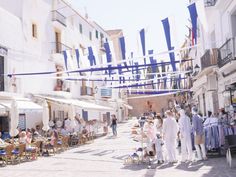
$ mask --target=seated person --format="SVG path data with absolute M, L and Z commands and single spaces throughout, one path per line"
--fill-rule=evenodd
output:
M 26 144 L 27 140 L 27 136 L 25 131 L 23 131 L 19 133 L 19 143 L 24 144 Z
M 84 125 L 82 132 L 82 137 L 87 139 L 88 137 L 88 133 L 89 133 L 85 126 Z
M 144 157 L 150 156 L 154 156 L 155 154 L 155 148 L 153 144 L 152 143 L 148 143 L 147 145 L 148 146 L 144 148 Z
M 4 145 L 6 143 L 1 139 L 2 135 L 0 131 L 0 145 Z
M 43 135 L 43 131 L 40 127 L 40 125 L 37 125 L 36 128 L 35 133 L 36 131 L 39 135 Z
M 53 146 L 57 143 L 58 139 L 58 135 L 57 131 L 53 131 L 51 134 L 50 139 L 50 144 Z
M 63 126 L 60 130 L 60 134 L 63 136 L 65 136 L 69 135 L 69 133 Z
M 26 148 L 31 148 L 32 138 L 33 138 L 32 133 L 28 132 L 27 131 L 26 137 L 27 135 L 26 142 Z
M 55 148 L 53 147 L 57 144 L 55 143 L 58 143 L 58 135 L 57 131 L 53 130 L 55 131 L 51 131 L 50 135 L 50 139 L 49 140 L 45 145 L 46 152 L 44 152 L 48 155 L 49 154 L 48 149 L 50 149 Z

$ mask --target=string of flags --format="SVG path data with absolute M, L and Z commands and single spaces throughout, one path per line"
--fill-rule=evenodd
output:
M 103 47 L 104 47 L 105 55 L 102 60 L 98 57 L 98 53 L 93 45 L 87 48 L 87 55 L 82 55 L 81 49 L 75 49 L 73 56 L 72 51 L 68 50 L 62 52 L 64 59 L 64 65 L 65 71 L 58 72 L 56 71 L 47 71 L 7 74 L 8 77 L 39 76 L 45 75 L 66 74 L 65 80 L 72 81 L 76 81 L 85 79 L 77 75 L 77 77 L 71 77 L 75 73 L 84 74 L 90 76 L 89 81 L 104 82 L 108 82 L 107 87 L 112 88 L 127 89 L 129 94 L 155 94 L 176 93 L 177 91 L 171 89 L 178 89 L 178 91 L 184 90 L 181 85 L 181 81 L 185 80 L 186 71 L 176 74 L 178 70 L 177 64 L 191 60 L 175 60 L 175 48 L 172 46 L 169 19 L 165 17 L 162 21 L 167 47 L 167 52 L 169 55 L 169 61 L 158 60 L 153 49 L 147 50 L 146 42 L 145 29 L 141 29 L 139 32 L 142 51 L 142 56 L 134 57 L 132 51 L 130 57 L 127 57 L 128 51 L 127 53 L 125 37 L 123 36 L 118 39 L 121 58 L 122 61 L 117 61 L 115 57 L 114 48 L 113 44 L 109 41 L 104 42 Z M 192 24 L 192 47 L 197 46 L 197 20 L 198 16 L 195 3 L 191 3 L 188 7 Z M 129 88 L 146 88 L 150 86 L 154 91 L 129 91 Z M 103 79 L 92 78 L 97 75 L 105 77 Z M 163 87 L 167 91 L 158 91 Z M 115 85 L 111 83 L 115 81 Z

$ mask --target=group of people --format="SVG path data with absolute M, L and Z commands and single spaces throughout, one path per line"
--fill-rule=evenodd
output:
M 147 137 L 147 152 L 151 153 L 155 152 L 157 157 L 158 162 L 164 162 L 164 160 L 170 163 L 174 163 L 177 162 L 176 151 L 177 145 L 181 146 L 181 161 L 184 162 L 194 161 L 193 149 L 196 149 L 197 155 L 197 160 L 207 160 L 206 153 L 204 142 L 204 136 L 203 121 L 202 116 L 198 115 L 198 111 L 196 107 L 192 107 L 192 114 L 191 118 L 187 116 L 185 110 L 178 107 L 174 111 L 168 110 L 165 113 L 165 117 L 163 118 L 158 114 L 147 117 L 144 126 L 144 132 Z M 165 155 L 162 154 L 165 152 Z
M 84 121 L 84 119 L 79 116 L 81 115 L 78 115 L 73 119 L 66 118 L 63 122 L 59 121 L 53 122 L 55 121 L 51 121 L 49 125 L 50 125 L 50 130 L 48 131 L 56 131 L 60 134 L 64 136 L 72 135 L 85 134 L 84 132 L 94 132 L 96 128 L 95 129 L 97 122 L 96 120 L 90 121 Z

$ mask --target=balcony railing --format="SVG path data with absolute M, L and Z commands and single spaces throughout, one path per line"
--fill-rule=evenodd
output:
M 81 89 L 81 96 L 93 96 L 93 88 L 92 87 L 82 86 Z
M 207 50 L 205 53 L 201 58 L 201 64 L 202 70 L 203 70 L 208 67 L 212 66 L 217 65 L 218 51 L 219 50 L 215 48 L 213 49 L 211 50 L 213 51 Z
M 63 25 L 64 26 L 66 26 L 66 17 L 64 16 L 56 10 L 52 11 L 52 21 L 56 21 Z
M 235 38 L 231 38 L 229 39 L 220 47 L 219 51 L 218 60 L 218 64 L 219 68 L 220 68 L 227 64 L 236 59 L 235 56 Z
M 60 42 L 53 42 L 51 43 L 52 47 L 52 53 L 62 53 L 62 51 L 68 50 L 72 50 L 72 48 Z
M 110 88 L 102 88 L 101 91 L 101 97 L 111 97 L 112 95 L 112 89 Z
M 217 1 L 218 0 L 204 0 L 205 7 L 208 7 L 215 6 L 215 5 Z

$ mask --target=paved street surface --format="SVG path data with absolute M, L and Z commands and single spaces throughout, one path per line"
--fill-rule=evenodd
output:
M 231 169 L 227 166 L 225 158 L 211 158 L 207 161 L 203 162 L 197 162 L 190 164 L 184 164 L 178 163 L 174 165 L 170 165 L 166 164 L 162 165 L 153 165 L 149 170 L 147 165 L 137 165 L 123 166 L 123 159 L 134 151 L 133 148 L 138 147 L 137 142 L 132 141 L 130 137 L 130 129 L 132 122 L 130 121 L 127 123 L 123 123 L 118 126 L 118 137 L 114 138 L 110 135 L 95 140 L 94 143 L 84 145 L 50 157 L 43 157 L 33 162 L 27 162 L 16 165 L 9 165 L 5 168 L 0 167 L 0 177 L 74 177 L 110 177 L 119 176 L 152 177 L 156 176 L 157 177 L 236 177 L 236 169 Z

